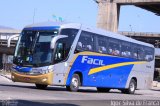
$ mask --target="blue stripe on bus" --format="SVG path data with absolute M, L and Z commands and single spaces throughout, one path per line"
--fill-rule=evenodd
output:
M 30 67 L 23 67 L 18 66 L 14 67 L 15 70 L 19 72 L 22 72 L 27 73 L 31 71 L 33 69 Z
M 59 26 L 54 26 L 50 27 L 32 27 L 24 28 L 24 30 L 50 30 L 59 29 L 61 27 Z
M 125 88 L 129 75 L 134 65 L 134 64 L 123 66 L 118 67 L 109 69 L 107 70 L 101 71 L 90 75 L 88 74 L 91 69 L 96 68 L 101 66 L 97 65 L 91 65 L 87 63 L 82 63 L 82 60 L 83 56 L 81 55 L 79 55 L 74 62 L 70 71 L 68 77 L 66 84 L 66 85 L 70 85 L 71 80 L 72 76 L 75 72 L 81 72 L 83 76 L 83 80 L 82 84 L 84 84 L 81 86 L 91 86 L 100 87 L 117 88 Z M 137 62 L 133 59 L 129 58 L 125 58 L 109 56 L 94 56 L 86 55 L 84 56 L 88 56 L 88 58 L 98 59 L 103 60 L 104 63 L 102 64 L 108 65 L 120 63 L 127 62 Z

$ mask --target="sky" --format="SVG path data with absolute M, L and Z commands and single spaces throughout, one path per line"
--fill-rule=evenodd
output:
M 0 14 L 1 12 L 0 19 L 0 25 L 5 26 L 11 27 L 17 29 L 22 29 L 27 25 L 34 23 L 36 23 L 48 21 L 55 21 L 55 15 L 58 19 L 58 17 L 62 17 L 63 20 L 69 22 L 76 22 L 84 24 L 91 26 L 96 27 L 97 16 L 98 12 L 98 5 L 93 1 L 95 0 L 0 0 L 0 5 L 1 3 L 0 10 Z M 119 31 L 126 31 L 147 32 L 160 32 L 160 26 L 159 28 L 160 22 L 160 17 L 155 15 L 152 13 L 142 9 L 132 6 L 122 6 L 121 9 L 120 20 L 119 27 Z

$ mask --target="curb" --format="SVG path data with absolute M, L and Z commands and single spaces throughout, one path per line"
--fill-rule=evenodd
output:
M 11 80 L 11 77 L 9 77 L 6 75 L 0 74 L 0 76 L 7 78 L 7 79 Z

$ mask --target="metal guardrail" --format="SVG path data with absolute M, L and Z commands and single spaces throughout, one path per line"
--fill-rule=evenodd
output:
M 0 32 L 0 40 L 6 40 L 11 36 L 16 34 L 17 33 L 13 34 L 15 33 L 11 34 L 1 34 Z M 18 40 L 18 38 L 14 38 L 13 40 Z

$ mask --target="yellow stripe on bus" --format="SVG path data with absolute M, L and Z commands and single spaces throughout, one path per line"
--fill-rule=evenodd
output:
M 89 75 L 99 72 L 106 70 L 109 70 L 110 69 L 119 67 L 124 66 L 135 64 L 143 64 L 147 62 L 143 61 L 140 61 L 142 62 L 127 62 L 115 64 L 104 66 L 96 68 L 94 68 L 90 70 L 88 75 Z

